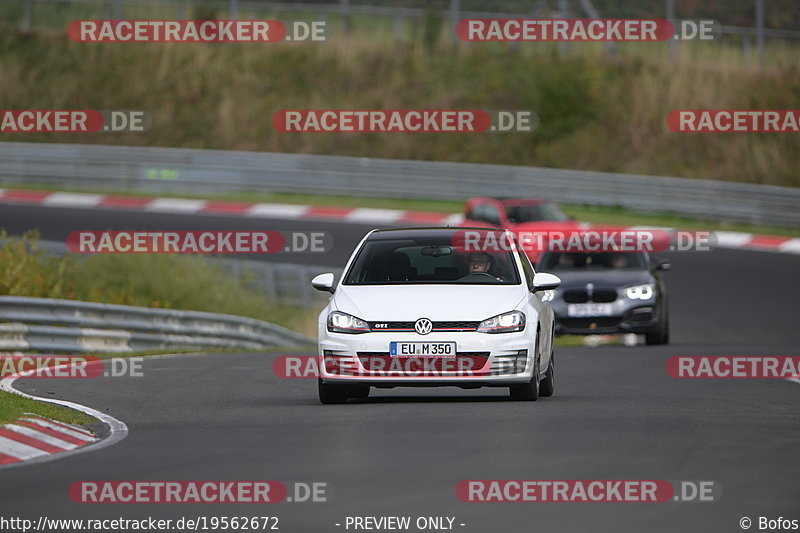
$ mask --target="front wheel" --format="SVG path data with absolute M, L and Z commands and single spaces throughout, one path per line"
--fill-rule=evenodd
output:
M 513 385 L 509 386 L 511 400 L 516 401 L 535 401 L 538 399 L 540 390 L 539 375 L 539 362 L 537 357 L 534 363 L 533 375 L 531 381 L 523 384 Z
M 551 351 L 549 364 L 544 379 L 540 382 L 539 395 L 543 397 L 549 397 L 553 395 L 554 391 L 554 353 L 555 352 Z
M 322 404 L 339 404 L 346 403 L 348 396 L 348 390 L 347 386 L 324 383 L 321 379 L 318 379 L 318 387 L 319 399 Z
M 658 327 L 655 331 L 646 333 L 645 336 L 645 341 L 647 345 L 669 344 L 669 319 L 665 317 L 664 323 Z

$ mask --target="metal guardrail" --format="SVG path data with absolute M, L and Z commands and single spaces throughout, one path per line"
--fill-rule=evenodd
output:
M 103 9 L 105 18 L 122 19 L 125 10 L 147 8 L 171 9 L 180 20 L 194 9 L 200 7 L 224 10 L 233 18 L 238 18 L 240 12 L 267 13 L 307 13 L 343 16 L 358 15 L 372 17 L 390 17 L 396 19 L 420 19 L 433 13 L 445 20 L 453 21 L 463 18 L 513 18 L 540 17 L 545 15 L 569 18 L 570 14 L 601 18 L 590 0 L 579 0 L 574 7 L 574 12 L 568 2 L 553 2 L 549 11 L 545 10 L 546 4 L 541 0 L 535 4 L 529 12 L 472 11 L 460 9 L 458 0 L 450 0 L 448 9 L 428 9 L 412 7 L 352 4 L 347 0 L 336 3 L 295 2 L 274 2 L 258 0 L 219 0 L 215 3 L 210 3 L 206 0 L 15 0 L 23 7 L 23 27 L 28 30 L 31 25 L 31 5 L 40 4 L 96 6 Z M 800 31 L 795 30 L 723 25 L 721 29 L 723 34 L 772 37 L 786 39 L 800 39 Z M 656 12 L 653 18 L 672 18 Z M 609 18 L 621 18 L 616 14 Z
M 160 309 L 45 298 L 0 296 L 0 351 L 36 351 L 56 353 L 119 353 L 154 350 L 226 348 L 257 349 L 272 347 L 292 347 L 314 343 L 311 339 L 276 325 L 245 317 L 201 312 Z
M 795 188 L 704 180 L 519 166 L 362 158 L 354 157 L 189 149 L 34 143 L 0 143 L 0 182 L 15 183 L 35 182 L 70 187 L 139 191 L 153 193 L 174 192 L 276 192 L 347 194 L 353 196 L 437 199 L 458 199 L 488 195 L 545 197 L 557 202 L 622 207 L 645 211 L 668 212 L 698 217 L 780 226 L 800 226 L 800 189 Z
M 342 267 L 319 266 L 293 263 L 272 262 L 231 258 L 210 258 L 214 263 L 235 278 L 239 279 L 244 285 L 257 292 L 263 294 L 270 303 L 305 308 L 316 308 L 320 310 L 325 306 L 330 294 L 318 291 L 311 286 L 310 280 L 320 273 L 333 272 L 337 278 L 341 275 Z

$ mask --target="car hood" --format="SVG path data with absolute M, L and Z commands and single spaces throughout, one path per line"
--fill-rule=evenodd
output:
M 473 321 L 482 320 L 515 309 L 527 294 L 527 289 L 519 285 L 502 286 L 470 285 L 373 285 L 369 286 L 340 286 L 333 297 L 336 309 L 369 321 L 414 321 L 423 317 L 436 321 Z
M 588 283 L 592 283 L 598 287 L 619 288 L 639 284 L 653 283 L 654 279 L 651 273 L 647 270 L 631 269 L 614 269 L 606 271 L 600 270 L 579 271 L 561 270 L 556 270 L 550 271 L 561 279 L 560 289 L 579 287 L 585 287 Z

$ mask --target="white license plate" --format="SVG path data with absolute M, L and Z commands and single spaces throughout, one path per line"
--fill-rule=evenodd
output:
M 583 304 L 569 304 L 567 311 L 569 316 L 574 317 L 608 316 L 613 315 L 613 306 L 609 303 L 585 303 Z
M 453 358 L 456 356 L 456 342 L 390 342 L 390 355 L 396 357 L 416 357 L 421 356 L 430 357 Z

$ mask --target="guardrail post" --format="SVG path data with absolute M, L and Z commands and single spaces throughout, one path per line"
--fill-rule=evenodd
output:
M 749 36 L 742 36 L 743 58 L 743 63 L 746 67 L 750 62 L 751 50 L 751 42 Z
M 237 0 L 229 0 L 229 4 L 230 18 L 235 20 L 239 18 L 239 1 Z
M 22 29 L 26 32 L 30 31 L 31 27 L 31 0 L 23 0 L 23 14 Z
M 451 36 L 451 42 L 457 42 L 458 40 L 456 33 L 456 27 L 460 18 L 460 0 L 451 0 L 450 5 Z
M 393 32 L 395 40 L 401 41 L 403 39 L 404 31 L 404 22 L 401 16 L 395 16 L 393 19 Z
M 275 275 L 275 265 L 265 265 L 264 274 L 265 283 L 266 291 L 271 301 L 277 301 L 277 291 Z
M 298 269 L 297 273 L 298 275 L 298 290 L 300 294 L 300 300 L 299 304 L 303 309 L 310 307 L 310 294 L 308 289 L 310 286 L 307 281 L 307 269 Z
M 340 0 L 339 5 L 339 9 L 340 15 L 342 19 L 342 24 L 345 31 L 350 31 L 350 20 L 349 16 L 350 6 L 349 0 Z
M 121 20 L 122 18 L 121 10 L 122 8 L 121 4 L 121 0 L 115 0 L 114 3 L 114 7 L 113 18 L 116 20 Z
M 558 18 L 563 19 L 568 18 L 569 14 L 569 0 L 558 0 Z M 565 41 L 560 41 L 557 45 L 558 47 L 559 57 L 562 58 L 566 57 L 568 52 L 568 43 Z
M 666 0 L 666 17 L 673 26 L 674 28 L 675 20 L 675 9 L 674 0 Z M 676 40 L 671 38 L 668 42 L 668 48 L 667 52 L 669 60 L 674 60 L 676 53 Z
M 763 65 L 764 59 L 764 0 L 756 0 L 756 15 L 757 37 L 757 44 L 759 65 Z

